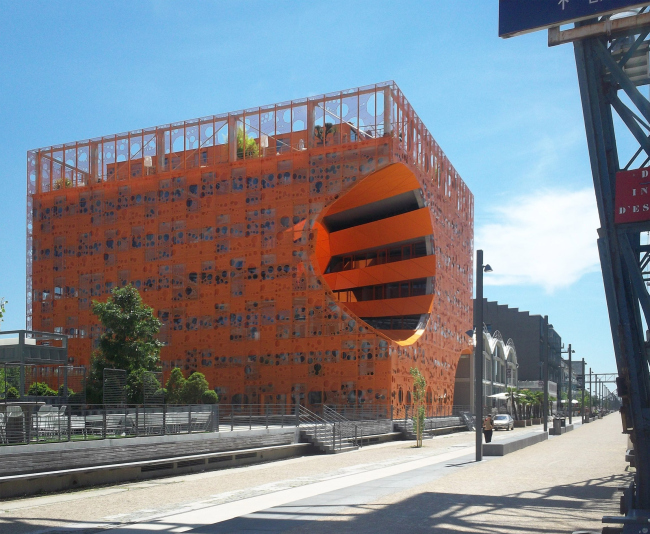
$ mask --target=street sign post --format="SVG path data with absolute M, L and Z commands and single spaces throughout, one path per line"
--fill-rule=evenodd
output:
M 499 0 L 499 36 L 506 38 L 538 30 L 591 18 L 598 15 L 603 15 L 629 8 L 646 5 L 649 3 L 631 0 Z
M 585 383 L 584 379 L 584 375 L 576 375 L 577 389 L 582 390 L 584 390 L 584 383 Z

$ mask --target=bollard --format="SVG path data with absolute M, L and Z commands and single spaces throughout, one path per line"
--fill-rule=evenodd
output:
M 191 413 L 192 415 L 191 403 L 188 407 L 188 434 L 191 433 Z

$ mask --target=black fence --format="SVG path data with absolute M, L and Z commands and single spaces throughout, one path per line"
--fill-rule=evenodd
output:
M 0 445 L 15 445 L 35 443 L 47 443 L 114 438 L 125 438 L 196 433 L 237 431 L 276 427 L 294 426 L 298 424 L 297 416 L 284 406 L 264 405 L 221 405 L 215 404 L 105 407 L 107 406 L 67 406 L 26 401 L 0 405 Z

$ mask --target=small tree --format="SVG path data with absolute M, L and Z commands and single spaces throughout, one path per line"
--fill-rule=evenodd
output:
M 6 298 L 0 297 L 0 328 L 4 316 L 6 303 L 7 305 L 8 303 L 9 302 L 4 299 Z
M 171 404 L 180 404 L 182 401 L 182 394 L 186 381 L 180 368 L 174 368 L 171 372 L 170 376 L 166 385 L 166 401 Z
M 158 371 L 160 367 L 160 350 L 163 344 L 156 338 L 162 323 L 154 316 L 153 309 L 144 303 L 137 289 L 130 285 L 113 290 L 105 303 L 93 301 L 92 311 L 100 320 L 105 330 L 99 341 L 99 349 L 92 358 L 88 392 L 89 402 L 100 402 L 103 389 L 103 371 L 107 368 L 126 370 L 129 382 L 129 402 L 136 402 L 138 397 L 137 377 L 142 375 L 142 371 Z M 129 376 L 135 372 L 134 378 Z
M 147 393 L 152 394 L 155 396 L 159 396 L 163 393 L 159 390 L 161 385 L 151 372 L 141 368 L 133 371 L 127 376 L 126 386 L 127 392 L 127 398 L 131 404 L 144 404 L 145 402 Z
M 422 437 L 425 419 L 425 411 L 424 404 L 426 392 L 426 380 L 420 370 L 412 367 L 409 371 L 413 378 L 413 400 L 415 408 L 413 416 L 413 420 L 416 431 L 416 447 L 422 447 Z
M 325 122 L 325 127 L 319 125 L 315 127 L 315 137 L 321 142 L 318 144 L 324 144 L 327 140 L 330 134 L 334 134 L 338 131 L 338 127 L 329 122 Z
M 48 386 L 48 384 L 44 382 L 35 382 L 30 385 L 28 391 L 28 395 L 33 396 L 43 397 L 50 396 L 56 396 L 57 392 Z
M 201 399 L 203 404 L 217 404 L 219 400 L 218 397 L 217 393 L 213 390 L 207 389 L 209 390 L 204 391 Z
M 537 391 L 532 393 L 533 401 L 533 406 L 535 409 L 535 414 L 539 419 L 542 415 L 542 410 L 544 402 L 544 393 L 541 391 Z
M 524 390 L 520 390 L 519 404 L 521 405 L 524 411 L 524 419 L 530 419 L 532 407 L 534 403 L 533 391 L 526 389 L 522 389 Z
M 237 129 L 237 154 L 238 158 L 243 158 L 245 154 L 246 158 L 259 156 L 259 148 L 254 138 L 248 136 L 244 130 L 242 126 Z
M 510 403 L 511 411 L 511 415 L 513 415 L 515 420 L 518 420 L 519 418 L 517 410 L 517 403 L 519 395 L 517 388 L 509 387 L 508 386 L 507 391 L 508 399 Z
M 198 372 L 194 372 L 186 381 L 183 387 L 181 395 L 182 397 L 182 402 L 188 404 L 198 404 L 202 402 L 202 395 L 209 389 L 209 385 L 203 373 Z

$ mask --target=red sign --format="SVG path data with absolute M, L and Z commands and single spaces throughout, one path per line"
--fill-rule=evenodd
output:
M 615 223 L 630 223 L 650 220 L 650 168 L 636 169 L 638 170 L 619 172 L 616 176 L 615 213 Z

